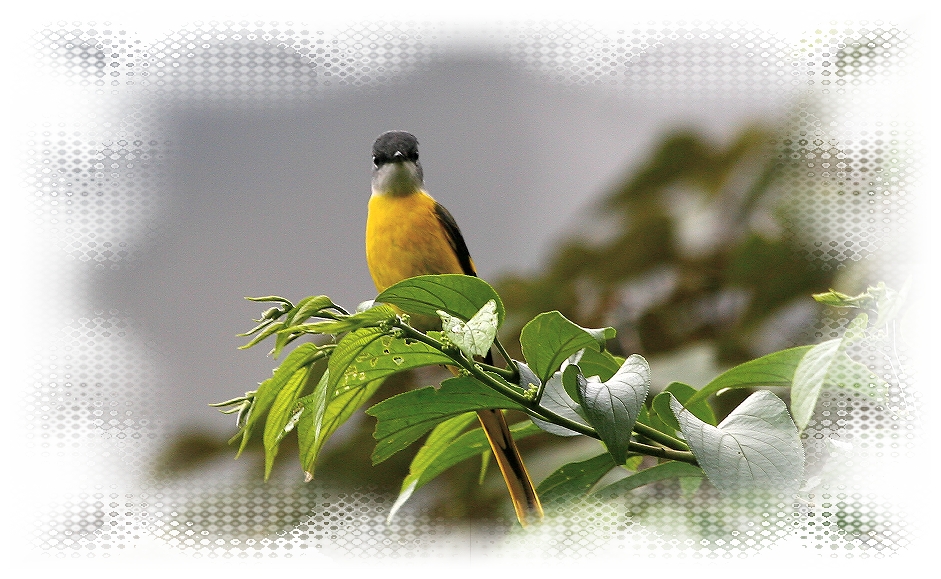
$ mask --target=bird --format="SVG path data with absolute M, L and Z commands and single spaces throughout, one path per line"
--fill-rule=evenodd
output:
M 461 274 L 477 276 L 476 269 L 461 232 L 452 214 L 426 191 L 422 166 L 419 160 L 418 139 L 407 131 L 394 130 L 381 133 L 372 146 L 373 169 L 365 235 L 367 265 L 378 293 L 409 277 L 436 274 Z M 479 410 L 478 417 L 507 486 L 518 520 L 524 526 L 543 517 L 543 509 L 501 409 Z M 492 364 L 492 354 L 488 353 L 484 360 Z

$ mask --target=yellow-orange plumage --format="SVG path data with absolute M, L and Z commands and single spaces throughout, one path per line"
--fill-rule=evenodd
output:
M 373 160 L 376 167 L 373 178 L 373 193 L 369 202 L 366 229 L 366 259 L 373 281 L 379 292 L 405 279 L 421 275 L 461 273 L 476 276 L 475 268 L 459 229 L 450 213 L 422 189 L 422 171 L 418 159 L 417 141 L 413 135 L 399 131 L 390 131 L 380 136 L 373 148 Z M 478 410 L 480 421 L 505 481 L 518 518 L 521 524 L 544 516 L 540 502 L 501 410 Z M 489 353 L 484 361 L 493 363 Z M 422 316 L 413 316 L 413 324 Z
M 454 273 L 465 273 L 449 241 L 449 237 L 435 210 L 437 203 L 431 196 L 421 190 L 406 196 L 374 195 L 370 198 L 366 229 L 366 251 L 367 263 L 373 280 L 379 292 L 402 280 L 419 275 Z

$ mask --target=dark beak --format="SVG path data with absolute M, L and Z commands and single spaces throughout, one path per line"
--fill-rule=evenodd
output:
M 396 151 L 393 156 L 393 159 L 397 161 L 404 159 L 405 155 L 400 151 Z

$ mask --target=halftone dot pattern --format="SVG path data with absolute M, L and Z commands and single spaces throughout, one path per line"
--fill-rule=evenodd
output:
M 905 277 L 913 190 L 918 178 L 918 136 L 914 126 L 872 89 L 888 90 L 905 69 L 913 48 L 909 35 L 887 23 L 837 22 L 810 31 L 796 44 L 746 24 L 730 22 L 646 22 L 611 33 L 583 24 L 533 21 L 468 33 L 455 26 L 412 24 L 364 24 L 330 32 L 296 22 L 201 22 L 160 38 L 146 39 L 113 23 L 55 23 L 35 33 L 32 50 L 36 63 L 77 95 L 68 105 L 37 125 L 26 144 L 23 176 L 33 196 L 34 224 L 48 244 L 41 249 L 52 265 L 43 274 L 93 303 L 93 272 L 133 267 L 144 246 L 166 242 L 162 190 L 168 182 L 165 161 L 178 153 L 161 128 L 161 118 L 172 108 L 266 107 L 328 96 L 339 86 L 364 91 L 406 81 L 469 42 L 515 65 L 519 72 L 575 91 L 600 90 L 617 97 L 679 102 L 691 97 L 728 102 L 757 95 L 789 105 L 776 146 L 783 176 L 778 185 L 786 235 L 809 240 L 802 248 L 808 258 L 851 273 L 861 262 L 896 288 Z M 44 556 L 102 557 L 152 541 L 197 557 L 295 557 L 316 552 L 336 557 L 419 557 L 474 553 L 491 557 L 589 558 L 612 550 L 642 557 L 715 558 L 748 557 L 789 539 L 816 556 L 887 557 L 905 548 L 917 531 L 892 499 L 860 484 L 875 458 L 883 470 L 906 459 L 918 432 L 917 394 L 903 345 L 892 327 L 882 337 L 854 345 L 851 352 L 890 385 L 888 402 L 874 400 L 863 385 L 826 389 L 804 434 L 808 483 L 795 497 L 721 497 L 706 485 L 693 497 L 670 485 L 653 485 L 607 502 L 593 501 L 552 509 L 539 529 L 515 529 L 510 512 L 501 524 L 446 525 L 416 505 L 385 522 L 393 498 L 365 489 L 332 489 L 289 478 L 262 484 L 259 471 L 230 466 L 167 482 L 148 473 L 154 450 L 170 436 L 148 386 L 161 379 L 159 357 L 128 313 L 102 306 L 82 312 L 66 302 L 50 309 L 57 316 L 48 347 L 36 356 L 26 445 L 52 461 L 81 456 L 88 472 L 38 513 L 33 543 Z M 806 333 L 809 342 L 831 339 L 848 320 L 827 318 Z

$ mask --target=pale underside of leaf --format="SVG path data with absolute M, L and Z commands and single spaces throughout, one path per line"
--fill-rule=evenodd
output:
M 769 391 L 763 390 L 754 393 L 744 401 L 717 426 L 707 424 L 685 409 L 675 398 L 671 398 L 671 408 L 692 451 L 702 469 L 716 488 L 726 493 L 744 490 L 762 490 L 776 492 L 787 492 L 799 488 L 803 475 L 804 454 L 797 428 L 791 418 L 783 401 Z

